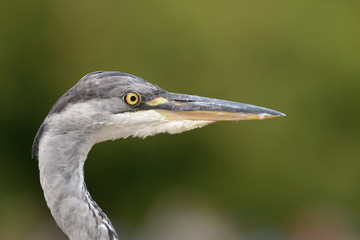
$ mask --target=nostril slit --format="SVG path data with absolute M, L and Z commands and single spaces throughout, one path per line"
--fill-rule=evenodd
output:
M 180 100 L 176 99 L 173 101 L 178 102 L 185 102 L 183 103 L 188 102 L 194 102 L 190 100 Z

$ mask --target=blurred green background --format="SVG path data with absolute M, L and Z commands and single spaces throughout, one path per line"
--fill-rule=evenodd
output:
M 359 106 L 360 74 L 360 2 L 351 0 L 239 1 L 232 0 L 214 1 L 197 0 L 175 1 L 156 0 L 120 1 L 54 1 L 34 0 L 30 1 L 2 1 L 0 9 L 1 138 L 0 199 L 0 239 L 66 239 L 53 221 L 42 194 L 39 182 L 37 162 L 30 154 L 33 139 L 39 126 L 56 100 L 85 74 L 98 70 L 116 70 L 137 75 L 169 91 L 212 97 L 260 105 L 286 113 L 288 117 L 261 121 L 241 121 L 237 123 L 217 123 L 201 129 L 177 135 L 160 135 L 143 139 L 128 139 L 98 144 L 91 151 L 85 167 L 87 185 L 93 197 L 108 215 L 123 239 L 299 239 L 347 239 L 351 236 L 357 238 L 360 216 Z M 335 238 L 320 238 L 327 235 Z

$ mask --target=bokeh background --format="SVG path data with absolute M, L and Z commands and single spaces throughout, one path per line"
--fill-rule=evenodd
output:
M 1 106 L 0 229 L 0 240 L 35 239 L 67 239 L 54 223 L 44 200 L 39 182 L 37 161 L 31 158 L 31 144 L 38 128 L 55 101 L 84 75 L 95 70 L 116 70 L 137 75 L 169 91 L 185 93 L 243 102 L 271 108 L 286 113 L 287 117 L 261 121 L 241 121 L 237 123 L 217 123 L 204 128 L 178 135 L 160 135 L 143 139 L 128 139 L 98 144 L 91 151 L 85 167 L 87 185 L 93 197 L 109 216 L 122 239 L 149 240 L 242 240 L 276 240 L 317 239 L 338 240 L 359 239 L 360 195 L 359 121 L 360 59 L 360 2 L 348 0 L 240 1 L 171 0 L 103 1 L 34 0 L 30 1 L 2 1 L 0 9 L 0 102 Z

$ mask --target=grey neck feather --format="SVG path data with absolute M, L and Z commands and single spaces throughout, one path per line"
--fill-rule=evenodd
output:
M 42 138 L 39 147 L 39 158 L 40 178 L 46 200 L 51 212 L 57 223 L 64 232 L 72 240 L 80 240 L 97 239 L 102 240 L 119 239 L 109 219 L 92 199 L 87 189 L 84 181 L 83 166 L 92 144 L 76 137 L 76 134 L 67 134 L 59 135 L 55 134 L 51 131 L 47 131 Z

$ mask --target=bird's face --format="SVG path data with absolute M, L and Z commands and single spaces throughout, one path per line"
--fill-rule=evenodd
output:
M 45 130 L 53 131 L 54 135 L 73 133 L 73 138 L 83 139 L 85 137 L 89 139 L 94 143 L 111 139 L 124 138 L 131 136 L 144 137 L 161 133 L 178 133 L 207 125 L 219 121 L 233 121 L 271 118 L 285 115 L 279 112 L 269 109 L 252 105 L 197 96 L 168 92 L 138 77 L 118 72 L 95 72 L 85 76 L 72 88 L 59 99 L 53 107 L 44 123 L 35 140 L 35 145 Z
M 285 116 L 284 114 L 270 109 L 242 103 L 227 101 L 204 97 L 182 94 L 168 92 L 137 77 L 129 75 L 127 76 L 110 76 L 107 78 L 95 80 L 99 86 L 102 80 L 116 83 L 111 85 L 113 89 L 107 87 L 112 93 L 108 95 L 106 99 L 102 99 L 101 109 L 106 110 L 110 113 L 107 124 L 100 132 L 98 142 L 107 139 L 131 136 L 145 137 L 151 135 L 165 132 L 170 133 L 178 133 L 207 125 L 214 122 L 223 121 L 231 121 L 261 119 L 271 118 L 281 116 Z

